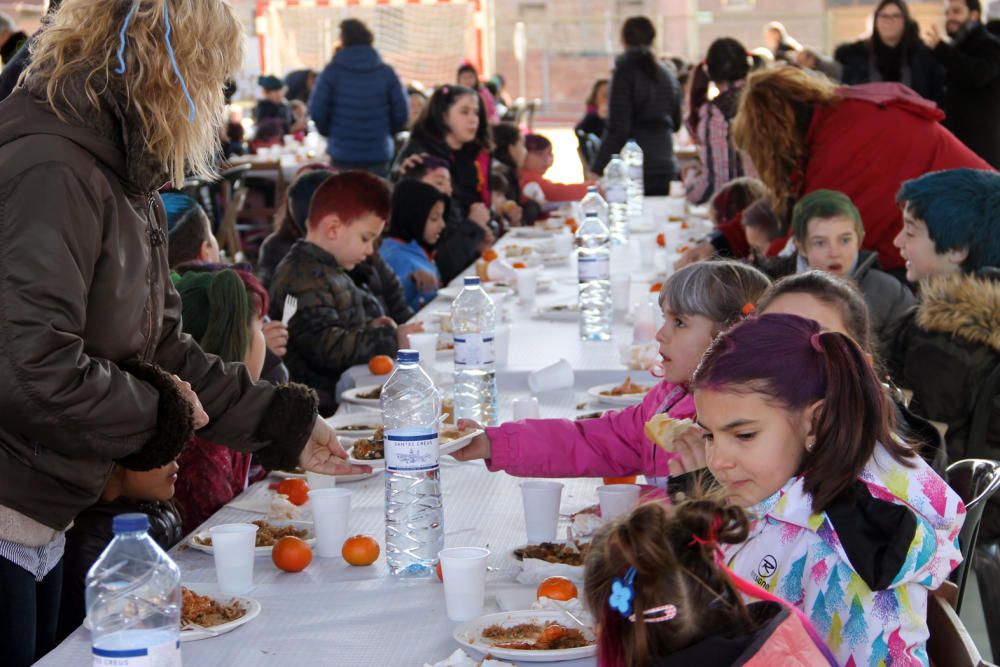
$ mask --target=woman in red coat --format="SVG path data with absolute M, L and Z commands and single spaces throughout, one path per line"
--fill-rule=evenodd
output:
M 735 146 L 746 152 L 771 192 L 772 203 L 780 218 L 785 221 L 798 198 L 815 190 L 828 189 L 844 192 L 860 210 L 865 228 L 863 249 L 877 252 L 882 269 L 900 271 L 905 264 L 891 241 L 902 227 L 901 214 L 894 197 L 902 182 L 929 172 L 964 167 L 990 170 L 990 166 L 968 149 L 939 123 L 945 115 L 933 104 L 897 83 L 878 83 L 839 88 L 825 79 L 815 78 L 796 68 L 786 67 L 753 73 L 748 79 L 732 129 Z M 727 238 L 742 239 L 742 229 L 737 225 L 720 230 Z M 772 244 L 769 254 L 776 254 L 785 245 L 785 237 Z

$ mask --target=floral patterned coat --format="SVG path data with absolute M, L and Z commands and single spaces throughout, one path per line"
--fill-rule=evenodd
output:
M 965 507 L 957 495 L 920 457 L 914 457 L 909 467 L 899 463 L 880 445 L 858 478 L 850 500 L 838 500 L 822 512 L 814 514 L 801 477 L 791 479 L 781 490 L 749 510 L 755 516 L 747 541 L 724 549 L 727 562 L 736 573 L 798 606 L 809 617 L 819 633 L 826 638 L 839 663 L 848 667 L 928 665 L 926 612 L 928 591 L 939 587 L 961 560 L 957 538 L 965 517 Z

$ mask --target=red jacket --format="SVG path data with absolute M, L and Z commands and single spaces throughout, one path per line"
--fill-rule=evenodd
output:
M 190 533 L 216 512 L 245 490 L 249 481 L 248 476 L 252 455 L 235 451 L 223 445 L 213 443 L 195 436 L 185 446 L 178 460 L 179 468 L 174 499 L 181 511 L 184 533 Z
M 964 167 L 991 170 L 990 166 L 970 150 L 941 125 L 944 115 L 934 104 L 899 83 L 874 83 L 842 88 L 837 92 L 843 99 L 831 108 L 816 108 L 806 139 L 807 154 L 800 196 L 821 189 L 836 190 L 848 195 L 860 211 L 866 232 L 862 248 L 878 252 L 880 265 L 885 269 L 901 268 L 905 263 L 892 243 L 902 226 L 901 213 L 894 200 L 902 182 L 930 172 Z M 784 239 L 772 244 L 769 254 L 776 254 L 787 244 Z

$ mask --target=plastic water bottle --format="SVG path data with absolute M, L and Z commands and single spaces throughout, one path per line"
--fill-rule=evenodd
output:
M 587 192 L 580 203 L 580 214 L 584 219 L 589 212 L 595 212 L 603 224 L 608 225 L 608 204 L 601 195 L 597 186 L 589 186 Z
M 629 237 L 627 196 L 628 186 L 628 167 L 618 154 L 614 154 L 606 167 L 604 173 L 604 188 L 609 210 L 608 225 L 611 235 L 612 243 L 616 245 L 627 243 Z
M 397 357 L 397 367 L 383 386 L 381 401 L 384 428 L 385 476 L 386 555 L 390 574 L 411 577 L 433 575 L 438 559 L 438 554 L 444 547 L 443 509 L 440 486 L 438 425 L 441 412 L 441 397 L 432 380 L 419 365 L 419 352 L 412 350 L 399 350 Z
M 455 419 L 469 419 L 485 425 L 497 425 L 497 395 L 495 373 L 495 329 L 496 309 L 493 302 L 481 287 L 479 277 L 465 277 L 463 290 L 453 302 L 451 307 L 454 335 L 455 359 L 454 366 L 455 390 Z
M 610 278 L 610 265 L 611 243 L 608 229 L 595 213 L 589 212 L 586 216 L 576 235 L 579 289 L 578 295 L 579 311 L 579 326 L 581 341 L 606 341 L 612 338 L 613 309 Z
M 123 667 L 178 667 L 182 664 L 179 638 L 181 609 L 180 572 L 176 565 L 148 534 L 149 524 L 147 514 L 119 514 L 113 518 L 114 538 L 91 568 L 87 575 L 85 596 L 88 620 L 91 629 L 93 665 Z
M 628 218 L 631 225 L 638 225 L 642 223 L 644 190 L 643 165 L 643 151 L 634 140 L 629 140 L 624 147 L 621 154 L 623 160 L 626 164 L 628 172 L 627 201 Z

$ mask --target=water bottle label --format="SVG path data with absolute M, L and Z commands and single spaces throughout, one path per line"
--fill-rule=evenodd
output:
M 622 186 L 611 186 L 606 189 L 606 199 L 609 204 L 622 204 L 627 202 L 627 195 L 626 188 Z
M 608 255 L 598 256 L 586 256 L 580 255 L 578 263 L 578 274 L 580 282 L 596 280 L 610 280 L 610 259 Z
M 468 370 L 492 368 L 495 362 L 495 340 L 493 334 L 454 334 L 455 362 L 456 370 Z
M 439 456 L 440 450 L 438 434 L 436 431 L 416 433 L 406 429 L 386 431 L 384 445 L 386 468 L 387 472 L 425 472 L 436 470 L 439 466 Z
M 630 179 L 637 180 L 641 180 L 643 177 L 643 169 L 642 165 L 629 165 L 629 175 Z
M 146 648 L 130 649 L 104 649 L 92 646 L 92 667 L 182 667 L 180 644 L 179 640 L 168 642 Z

